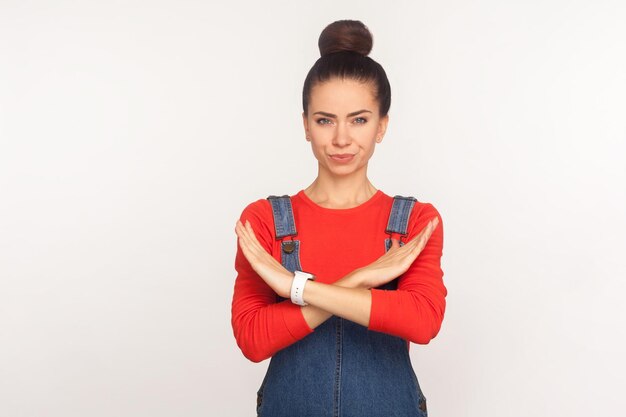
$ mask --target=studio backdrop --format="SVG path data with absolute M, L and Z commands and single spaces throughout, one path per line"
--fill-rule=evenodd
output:
M 446 314 L 439 334 L 427 345 L 412 344 L 410 354 L 432 417 L 575 416 L 615 416 L 626 408 L 625 338 L 626 163 L 626 5 L 621 1 L 368 1 L 266 2 L 135 1 L 1 1 L 0 14 L 0 413 L 1 417 L 254 416 L 256 392 L 270 360 L 252 363 L 238 350 L 230 323 L 236 246 L 235 223 L 247 203 L 275 194 L 294 194 L 312 183 L 318 168 L 302 127 L 302 87 L 307 71 L 319 56 L 316 37 L 327 24 L 339 19 L 361 19 L 375 35 L 371 57 L 384 66 L 393 92 L 388 131 L 371 160 L 367 174 L 375 186 L 390 195 L 411 195 L 438 208 L 444 225 L 443 278 L 448 291 Z

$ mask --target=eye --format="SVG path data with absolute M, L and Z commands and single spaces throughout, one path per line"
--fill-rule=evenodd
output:
M 330 122 L 331 121 L 327 118 L 321 118 L 316 120 L 317 123 L 322 125 L 329 124 Z M 325 122 L 329 122 L 329 123 L 325 123 Z
M 356 124 L 363 124 L 367 122 L 367 119 L 366 119 L 362 117 L 359 117 L 354 120 L 358 123 Z M 362 122 L 359 122 L 360 121 Z

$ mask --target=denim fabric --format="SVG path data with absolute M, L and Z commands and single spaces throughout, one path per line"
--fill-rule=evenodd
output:
M 299 258 L 300 248 L 300 241 L 294 238 L 297 234 L 290 197 L 288 195 L 278 196 L 272 195 L 267 198 L 271 205 L 273 214 L 275 234 L 276 238 L 281 240 L 281 253 L 282 265 L 289 271 L 301 270 L 300 257 Z M 287 299 L 277 295 L 277 303 Z M 283 239 L 288 236 L 292 239 Z
M 386 231 L 388 233 L 398 233 L 406 237 L 409 216 L 414 204 L 417 200 L 413 197 L 406 197 L 395 195 Z
M 271 358 L 266 374 L 257 392 L 257 417 L 427 417 L 426 399 L 422 392 L 411 363 L 405 339 L 388 334 L 369 330 L 364 326 L 333 315 L 306 337 L 279 351 Z M 406 234 L 409 215 L 415 201 L 412 197 L 395 196 L 387 229 L 396 233 Z M 295 236 L 295 227 L 291 205 L 286 203 L 285 197 L 269 196 L 272 205 L 276 230 L 292 231 L 291 237 Z M 295 244 L 291 253 L 282 252 L 282 263 L 291 272 L 299 267 L 299 254 L 301 242 L 294 240 Z M 379 288 L 397 288 L 397 278 Z M 392 242 L 387 238 L 386 250 Z
M 282 252 L 282 263 L 284 267 L 290 271 L 301 270 L 299 254 L 300 252 L 300 241 L 295 239 L 290 240 L 284 240 L 281 242 Z M 294 250 L 289 254 L 289 249 Z
M 293 221 L 293 213 L 291 201 L 288 195 L 276 196 L 272 195 L 266 198 L 271 202 L 275 226 L 276 237 L 280 238 L 291 235 L 295 235 L 296 233 L 295 221 Z

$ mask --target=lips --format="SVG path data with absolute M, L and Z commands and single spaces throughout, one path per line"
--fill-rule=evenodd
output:
M 340 163 L 348 163 L 353 160 L 354 156 L 354 154 L 333 154 L 335 155 L 330 155 L 330 158 L 334 161 Z

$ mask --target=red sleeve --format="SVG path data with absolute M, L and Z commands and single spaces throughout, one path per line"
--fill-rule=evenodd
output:
M 235 260 L 236 277 L 231 308 L 231 323 L 237 344 L 246 358 L 254 362 L 259 362 L 273 356 L 277 351 L 290 345 L 313 332 L 302 314 L 302 307 L 295 304 L 288 300 L 277 302 L 275 293 L 251 267 L 237 243 L 237 250 Z M 264 198 L 248 205 L 243 211 L 240 217 L 241 222 L 249 220 L 258 240 L 271 255 L 274 244 L 273 220 L 270 203 Z M 280 263 L 280 253 L 277 259 Z
M 417 344 L 426 344 L 438 334 L 445 312 L 447 290 L 442 280 L 443 274 L 440 264 L 443 246 L 443 225 L 440 215 L 433 205 L 429 203 L 417 203 L 409 219 L 409 234 L 406 241 L 410 240 L 419 233 L 434 216 L 439 217 L 439 223 L 433 232 L 425 247 L 407 271 L 399 278 L 397 290 L 371 289 L 372 303 L 368 329 L 395 335 Z

